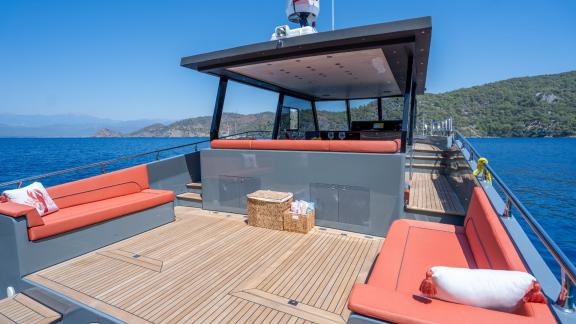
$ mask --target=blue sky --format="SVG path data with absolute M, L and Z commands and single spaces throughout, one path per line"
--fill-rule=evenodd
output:
M 124 120 L 145 118 L 176 119 L 211 114 L 217 83 L 216 79 L 179 67 L 179 60 L 183 56 L 268 40 L 275 26 L 286 23 L 283 0 L 240 1 L 126 0 L 71 1 L 53 0 L 0 0 L 0 113 L 46 114 L 77 113 Z M 576 1 L 570 0 L 484 0 L 480 1 L 424 0 L 402 1 L 375 0 L 353 1 L 336 0 L 336 29 L 429 15 L 433 18 L 433 36 L 427 88 L 429 92 L 442 92 L 518 76 L 545 74 L 576 70 Z M 330 28 L 330 1 L 322 0 L 318 29 L 322 31 Z M 270 102 L 270 95 L 263 94 L 254 100 Z

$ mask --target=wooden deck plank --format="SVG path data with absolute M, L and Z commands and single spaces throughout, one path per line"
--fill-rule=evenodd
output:
M 60 314 L 25 295 L 21 293 L 11 298 L 7 298 L 0 301 L 0 323 L 20 323 L 43 324 L 53 323 L 61 318 Z
M 445 176 L 437 173 L 414 173 L 411 183 L 409 203 L 407 207 L 408 210 L 419 211 L 461 216 L 465 216 L 465 210 L 449 183 Z
M 353 283 L 363 279 L 361 275 L 367 264 L 371 266 L 383 239 L 365 237 L 336 230 L 313 230 L 307 235 L 250 227 L 244 223 L 244 218 L 223 213 L 218 215 L 195 208 L 178 208 L 178 221 L 30 275 L 28 279 L 126 322 L 174 323 L 179 322 L 256 322 L 260 323 L 345 322 L 350 314 L 342 312 Z M 287 304 L 290 299 L 298 300 L 297 305 Z

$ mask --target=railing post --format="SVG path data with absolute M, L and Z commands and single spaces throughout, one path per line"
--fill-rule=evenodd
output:
M 101 164 L 101 174 L 105 174 L 106 172 L 106 164 L 104 163 L 105 164 Z
M 561 277 L 562 282 L 560 294 L 556 302 L 556 306 L 565 312 L 570 313 L 575 312 L 574 297 L 575 283 L 571 281 L 571 280 L 563 268 L 562 271 Z
M 474 154 L 472 149 L 470 148 L 468 148 L 469 154 L 469 161 L 474 161 Z
M 19 181 L 17 187 L 19 189 L 22 187 L 23 183 L 23 181 Z
M 155 159 L 157 162 L 160 158 L 160 152 L 159 151 L 157 152 L 156 153 Z
M 502 216 L 502 217 L 507 218 L 511 217 L 511 201 L 508 195 L 506 195 L 506 199 L 505 206 Z

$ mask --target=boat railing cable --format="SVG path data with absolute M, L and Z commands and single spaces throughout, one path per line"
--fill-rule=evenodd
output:
M 516 196 L 492 168 L 489 164 L 483 166 L 492 174 L 493 183 L 497 184 L 505 196 L 505 207 L 501 217 L 505 218 L 510 217 L 514 217 L 511 210 L 513 206 L 518 213 L 529 226 L 541 242 L 559 265 L 561 270 L 561 289 L 560 294 L 556 301 L 556 306 L 567 312 L 572 312 L 576 311 L 574 303 L 574 296 L 576 288 L 576 268 L 574 265 L 538 222 L 526 207 L 520 201 Z M 455 139 L 459 141 L 461 150 L 466 149 L 469 153 L 469 162 L 482 157 L 473 145 L 456 129 L 454 132 Z
M 107 172 L 107 166 L 111 164 L 147 156 L 154 156 L 155 160 L 160 160 L 160 153 L 188 147 L 194 147 L 194 152 L 198 151 L 198 145 L 210 142 L 210 139 L 205 139 L 200 141 L 169 147 L 153 150 L 131 155 L 123 156 L 109 160 L 89 164 L 77 167 L 67 169 L 44 174 L 20 179 L 2 183 L 0 183 L 0 188 L 16 185 L 19 189 L 24 183 L 38 180 L 57 176 L 87 169 L 100 168 L 100 173 L 103 174 Z M 220 137 L 222 139 L 226 139 L 241 136 L 252 134 L 261 134 L 272 133 L 269 131 L 253 130 L 255 131 L 247 131 L 228 135 Z

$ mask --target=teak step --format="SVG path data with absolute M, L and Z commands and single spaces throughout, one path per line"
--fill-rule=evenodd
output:
M 192 182 L 194 183 L 189 183 L 185 186 L 189 189 L 202 189 L 202 183 Z
M 177 194 L 177 198 L 183 200 L 195 202 L 202 202 L 202 197 L 200 194 L 196 193 L 183 193 L 178 195 Z
M 61 319 L 61 315 L 53 310 L 47 307 L 33 299 L 23 294 L 18 294 L 11 298 L 0 300 L 0 323 L 52 323 Z

